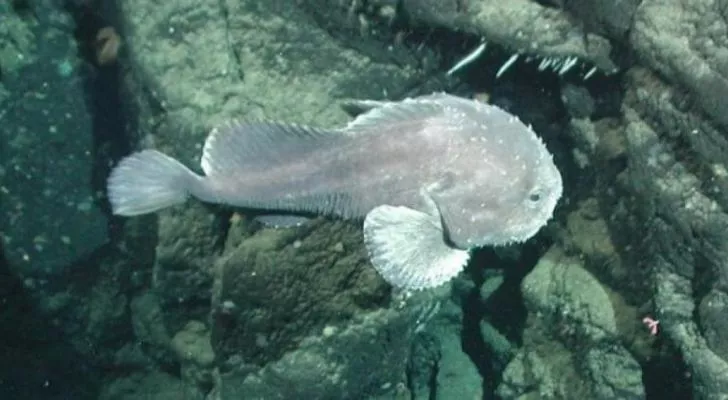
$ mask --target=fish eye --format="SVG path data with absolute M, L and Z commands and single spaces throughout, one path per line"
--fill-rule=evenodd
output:
M 529 201 L 533 202 L 537 202 L 541 200 L 541 196 L 542 197 L 540 192 L 533 192 L 528 196 Z

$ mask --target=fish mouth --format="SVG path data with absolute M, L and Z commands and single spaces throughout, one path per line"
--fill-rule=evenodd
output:
M 399 9 L 386 22 L 387 28 L 403 26 L 410 34 L 422 29 L 419 46 L 432 39 L 437 42 L 444 36 L 449 36 L 440 47 L 446 58 L 459 48 L 458 55 L 451 60 L 447 75 L 454 75 L 477 61 L 484 59 L 499 66 L 495 71 L 495 79 L 503 76 L 513 67 L 522 63 L 533 64 L 538 71 L 573 76 L 586 80 L 595 75 L 609 76 L 618 72 L 619 68 L 612 58 L 612 46 L 607 38 L 592 32 L 586 32 L 563 7 L 536 1 L 504 1 L 482 2 L 459 0 L 446 1 L 436 0 L 401 0 Z M 371 15 L 360 9 L 359 17 L 366 21 L 377 20 L 377 9 Z
M 560 76 L 571 75 L 579 77 L 585 81 L 597 74 L 608 76 L 618 72 L 618 68 L 610 63 L 601 66 L 578 55 L 568 53 L 562 54 L 550 52 L 528 52 L 521 49 L 517 50 L 511 50 L 495 44 L 496 50 L 489 53 L 489 43 L 483 38 L 480 44 L 475 45 L 472 50 L 464 55 L 449 68 L 445 75 L 451 76 L 456 74 L 482 58 L 496 59 L 498 61 L 489 61 L 500 65 L 495 74 L 496 80 L 504 75 L 514 66 L 521 64 L 532 65 L 540 72 L 556 74 Z
M 453 73 L 457 70 L 456 66 L 464 60 L 473 59 L 475 54 L 481 53 L 486 47 L 496 45 L 508 54 L 497 71 L 496 78 L 500 77 L 514 64 L 520 60 L 535 63 L 540 71 L 550 70 L 562 76 L 571 71 L 578 71 L 585 80 L 598 72 L 605 75 L 615 74 L 618 70 L 617 64 L 611 59 L 612 48 L 609 40 L 595 33 L 585 31 L 562 6 L 548 5 L 542 2 L 526 1 L 477 2 L 456 0 L 450 2 L 432 1 L 404 1 L 402 3 L 404 12 L 416 24 L 449 29 L 456 32 L 462 32 L 478 39 L 479 43 L 463 54 L 462 59 L 456 62 L 449 72 Z
M 469 31 L 470 36 L 468 50 L 463 52 L 461 56 L 452 63 L 446 74 L 452 76 L 471 64 L 480 61 L 500 65 L 494 74 L 496 79 L 506 74 L 512 67 L 524 64 L 533 66 L 540 72 L 557 74 L 559 76 L 574 76 L 586 81 L 596 75 L 609 76 L 619 72 L 619 66 L 610 58 L 611 46 L 608 40 L 599 36 L 582 34 L 582 41 L 567 41 L 559 43 L 544 43 L 537 37 L 527 39 L 517 33 L 513 36 L 506 36 L 499 32 L 494 33 L 487 29 L 480 29 L 474 28 Z

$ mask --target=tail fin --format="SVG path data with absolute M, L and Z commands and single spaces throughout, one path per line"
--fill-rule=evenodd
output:
M 124 158 L 113 170 L 107 182 L 108 196 L 114 215 L 132 216 L 149 213 L 174 205 L 182 203 L 186 200 L 190 187 L 191 177 L 196 180 L 197 176 L 180 162 L 156 150 L 144 150 Z

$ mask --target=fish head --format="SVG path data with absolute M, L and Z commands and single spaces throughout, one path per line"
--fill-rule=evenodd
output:
M 454 247 L 465 250 L 479 247 L 522 242 L 533 236 L 551 217 L 562 192 L 562 178 L 547 148 L 534 131 L 515 116 L 496 106 L 441 93 L 408 100 L 395 105 L 381 106 L 348 126 L 350 130 L 380 128 L 384 116 L 396 121 L 407 121 L 406 128 L 399 129 L 399 136 L 408 138 L 410 156 L 407 160 L 417 162 L 417 181 L 424 193 L 424 207 L 430 215 L 439 214 L 446 241 Z
M 549 220 L 562 193 L 562 177 L 545 146 L 538 140 L 536 151 L 523 153 L 514 163 L 513 153 L 509 155 L 510 162 L 504 163 L 498 168 L 493 168 L 493 159 L 477 168 L 452 170 L 446 173 L 442 179 L 428 191 L 438 209 L 447 238 L 453 246 L 462 249 L 468 249 L 522 242 L 534 236 Z

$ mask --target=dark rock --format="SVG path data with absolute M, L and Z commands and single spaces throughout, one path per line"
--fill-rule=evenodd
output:
M 38 12 L 58 15 L 68 31 L 61 26 L 34 23 L 12 13 L 6 2 L 0 8 L 3 18 L 0 41 L 9 45 L 2 47 L 0 63 L 4 66 L 3 86 L 0 90 L 0 185 L 0 230 L 7 258 L 13 270 L 22 275 L 57 274 L 64 273 L 69 266 L 89 256 L 108 241 L 107 220 L 102 204 L 103 187 L 97 185 L 96 175 L 97 152 L 94 121 L 84 86 L 87 71 L 70 34 L 70 16 L 53 5 L 42 3 Z

